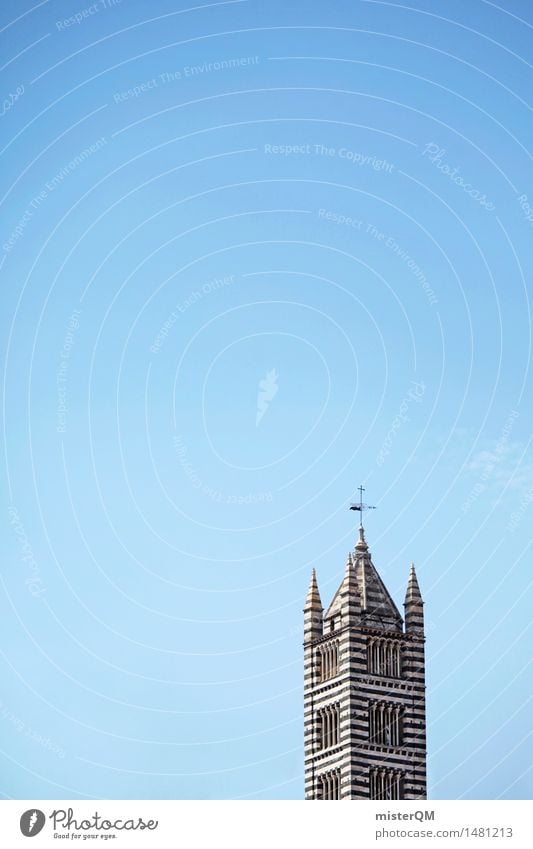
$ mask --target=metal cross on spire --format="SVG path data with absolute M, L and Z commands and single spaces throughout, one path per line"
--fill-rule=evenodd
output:
M 350 510 L 359 511 L 360 513 L 360 525 L 362 528 L 363 522 L 363 512 L 367 510 L 376 509 L 376 507 L 363 503 L 363 493 L 365 492 L 365 488 L 361 485 L 358 487 L 359 495 L 360 493 L 359 503 L 352 503 L 350 506 Z

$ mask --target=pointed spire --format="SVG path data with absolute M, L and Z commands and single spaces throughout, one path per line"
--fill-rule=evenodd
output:
M 362 557 L 361 564 L 361 568 L 360 572 L 361 576 L 361 600 L 362 610 L 366 611 L 367 607 L 367 591 L 366 568 L 366 559 Z
M 367 624 L 373 623 L 379 627 L 384 627 L 401 630 L 403 626 L 403 620 L 394 602 L 384 584 L 372 561 L 362 524 L 359 528 L 359 538 L 355 546 L 353 554 L 360 601 L 361 612 L 367 617 Z
M 315 569 L 313 568 L 308 592 L 304 609 L 304 641 L 307 642 L 320 638 L 323 633 L 323 609 L 317 582 Z
M 305 606 L 307 608 L 319 608 L 323 610 L 317 581 L 315 568 L 313 568 Z
M 424 627 L 423 602 L 416 574 L 415 568 L 413 562 L 411 564 L 409 576 L 404 605 L 405 609 L 405 628 L 406 632 L 416 633 L 424 635 Z
M 360 590 L 357 578 L 356 567 L 352 553 L 353 552 L 349 552 L 343 581 L 339 589 L 340 601 L 340 608 L 342 615 L 342 619 L 346 624 L 350 624 L 361 614 L 361 601 Z
M 356 569 L 353 556 L 351 552 L 349 552 L 343 580 L 339 590 L 342 595 L 353 594 L 358 595 L 359 592 L 357 580 Z
M 413 602 L 422 603 L 422 598 L 416 574 L 414 563 L 411 564 L 408 582 L 405 600 L 405 605 Z
M 359 559 L 360 565 L 359 578 L 360 576 L 361 607 L 364 612 L 367 608 L 367 586 L 366 563 L 368 552 L 368 546 L 366 542 L 363 525 L 359 525 L 359 539 L 355 546 L 355 553 L 360 555 Z
M 353 556 L 351 552 L 348 553 L 346 568 L 343 581 L 343 585 L 347 586 L 351 584 L 355 586 L 356 578 L 355 568 L 354 563 Z
M 342 606 L 346 607 L 349 601 L 350 615 L 364 616 L 367 625 L 388 630 L 403 631 L 403 620 L 395 604 L 374 565 L 365 538 L 364 529 L 361 525 L 359 529 L 359 539 L 349 557 L 343 580 L 324 614 L 324 622 L 326 623 L 340 612 Z

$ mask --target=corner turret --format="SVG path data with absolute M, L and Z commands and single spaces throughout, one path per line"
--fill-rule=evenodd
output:
M 424 631 L 424 626 L 423 603 L 414 565 L 412 562 L 410 570 L 406 594 L 404 603 L 405 613 L 405 627 L 406 633 L 410 633 L 423 635 Z
M 313 567 L 309 588 L 306 599 L 304 610 L 304 642 L 312 641 L 321 637 L 323 632 L 323 608 L 317 582 L 315 569 Z

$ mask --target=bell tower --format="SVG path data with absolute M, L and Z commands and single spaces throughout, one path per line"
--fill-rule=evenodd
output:
M 370 799 L 426 799 L 426 746 L 424 628 L 423 603 L 414 566 L 410 570 L 404 605 L 405 623 L 373 563 L 361 522 L 358 542 L 348 556 L 343 580 L 324 614 L 314 568 L 304 610 L 304 705 L 305 799 L 315 800 Z M 364 504 L 352 509 L 360 509 L 362 519 Z

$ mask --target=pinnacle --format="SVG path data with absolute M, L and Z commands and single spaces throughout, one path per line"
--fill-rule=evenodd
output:
M 313 567 L 309 588 L 306 599 L 306 607 L 310 607 L 319 608 L 322 610 L 322 604 L 317 581 L 316 575 L 316 571 Z
M 405 604 L 416 602 L 421 602 L 422 598 L 416 574 L 414 563 L 411 564 L 405 600 Z
M 342 584 L 339 589 L 352 590 L 357 590 L 357 581 L 355 564 L 353 556 L 351 552 L 348 553 L 346 568 Z
M 359 539 L 355 547 L 355 551 L 368 551 L 368 546 L 365 539 L 363 526 L 361 525 L 359 528 Z

